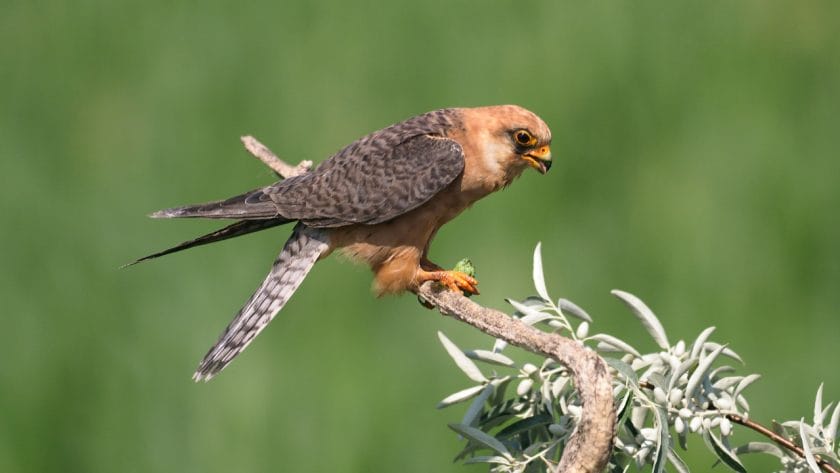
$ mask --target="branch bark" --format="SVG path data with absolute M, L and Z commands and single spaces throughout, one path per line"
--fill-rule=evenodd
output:
M 604 360 L 593 351 L 579 343 L 555 334 L 546 333 L 498 311 L 484 307 L 456 292 L 440 288 L 428 281 L 417 290 L 417 294 L 423 301 L 436 307 L 441 313 L 466 323 L 495 338 L 500 338 L 511 344 L 544 356 L 551 357 L 569 369 L 575 381 L 583 405 L 580 421 L 565 447 L 560 461 L 555 471 L 565 473 L 594 473 L 603 471 L 610 457 L 615 429 L 616 416 L 612 394 L 611 376 Z M 287 178 L 307 172 L 313 167 L 311 161 L 304 161 L 296 166 L 291 166 L 282 161 L 267 147 L 251 136 L 243 136 L 241 139 L 247 150 L 272 169 L 279 177 Z

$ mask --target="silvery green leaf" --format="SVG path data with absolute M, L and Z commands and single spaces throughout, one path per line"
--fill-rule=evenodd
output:
M 749 442 L 738 447 L 734 451 L 736 455 L 744 454 L 757 453 L 768 454 L 781 459 L 785 457 L 785 455 L 781 449 L 774 444 L 767 442 Z
M 506 356 L 496 352 L 492 351 L 476 349 L 477 350 L 470 350 L 465 352 L 466 356 L 472 359 L 498 365 L 508 367 L 515 367 L 515 362 Z
M 679 381 L 680 377 L 685 373 L 693 366 L 699 361 L 695 358 L 689 358 L 682 362 L 673 372 L 668 375 L 668 388 L 672 389 L 676 386 Z
M 448 396 L 439 402 L 436 407 L 439 409 L 468 400 L 480 393 L 486 387 L 482 385 L 478 385 L 459 391 Z
M 742 473 L 746 473 L 746 469 L 734 453 L 733 453 L 726 448 L 717 437 L 708 430 L 706 430 L 703 435 L 704 439 L 709 447 L 718 457 L 722 462 L 733 470 Z
M 536 291 L 540 297 L 547 301 L 551 300 L 548 294 L 544 280 L 543 267 L 541 255 L 541 242 L 538 242 L 535 249 L 533 257 L 533 279 Z
M 438 337 L 446 350 L 459 368 L 472 380 L 481 383 L 487 382 L 487 380 L 473 361 L 466 356 L 460 348 L 459 348 L 445 336 L 442 332 L 438 331 Z
M 512 299 L 506 299 L 506 301 L 512 305 L 516 310 L 516 311 L 524 315 L 519 320 L 528 325 L 534 325 L 542 321 L 555 318 L 556 316 L 539 310 L 521 303 Z
M 679 473 L 691 473 L 684 461 L 679 457 L 674 449 L 670 448 L 667 455 L 668 461 L 673 465 L 675 470 Z
M 804 427 L 805 425 L 803 421 L 798 428 L 800 428 L 799 433 L 805 458 L 810 468 L 815 472 L 819 473 L 821 470 L 811 450 L 810 443 L 807 436 Z
M 838 402 L 833 412 L 828 426 L 826 431 L 828 436 L 833 440 L 838 439 L 838 428 L 840 428 L 840 402 Z
M 663 408 L 657 406 L 653 411 L 656 419 L 656 428 L 658 436 L 653 466 L 652 473 L 660 473 L 664 472 L 667 461 L 667 452 L 671 449 L 669 433 L 668 415 Z
M 690 358 L 699 358 L 701 354 L 703 348 L 708 338 L 715 329 L 716 327 L 712 326 L 705 329 L 699 334 L 692 347 Z
M 607 357 L 603 357 L 604 361 L 611 367 L 617 371 L 621 376 L 634 386 L 638 388 L 639 382 L 637 376 L 634 370 L 627 364 L 620 360 L 613 358 Z
M 498 432 L 497 437 L 507 439 L 523 432 L 529 431 L 537 427 L 549 425 L 552 421 L 552 417 L 544 414 L 540 414 L 535 416 L 524 418 L 513 423 Z
M 618 405 L 616 418 L 617 418 L 616 425 L 623 425 L 625 419 L 629 411 L 628 407 L 632 405 L 633 397 L 633 391 L 628 389 L 625 393 L 621 401 Z
M 744 363 L 740 356 L 733 350 L 728 347 L 724 347 L 722 354 L 733 359 L 737 361 L 743 365 Z M 711 350 L 715 350 L 723 345 L 713 342 L 705 342 L 704 347 Z
M 718 357 L 725 347 L 720 346 L 706 357 L 699 362 L 698 366 L 690 376 L 685 389 L 685 398 L 690 400 L 694 395 L 703 378 L 710 369 L 712 364 L 715 360 Z
M 752 374 L 743 378 L 738 384 L 733 393 L 732 397 L 736 400 L 743 390 L 751 384 L 760 378 L 760 375 L 756 374 Z
M 468 465 L 466 464 L 486 463 L 497 464 L 510 465 L 510 461 L 504 457 L 498 456 L 476 456 L 471 458 L 464 461 L 463 464 Z
M 487 399 L 495 388 L 492 385 L 488 384 L 481 391 L 478 396 L 476 396 L 462 419 L 462 424 L 472 426 L 481 413 Z
M 637 357 L 641 357 L 641 354 L 633 347 L 627 343 L 613 336 L 606 334 L 600 333 L 588 337 L 587 340 L 594 340 L 599 341 L 598 348 L 604 350 L 613 349 L 609 351 L 615 351 L 617 350 L 621 352 L 628 353 Z
M 742 376 L 727 376 L 729 377 L 724 377 L 714 382 L 713 387 L 720 390 L 726 390 L 731 387 L 739 383 L 744 377 Z
M 735 370 L 734 368 L 728 365 L 723 365 L 712 370 L 709 374 L 709 378 L 716 379 L 720 375 L 726 373 L 734 372 Z
M 507 459 L 512 460 L 512 456 L 506 447 L 500 441 L 480 430 L 472 427 L 460 424 L 449 424 L 449 427 L 457 433 L 470 440 L 485 446 L 493 450 L 502 455 Z
M 814 409 L 813 423 L 820 426 L 822 425 L 824 416 L 823 411 L 822 399 L 823 395 L 823 383 L 821 383 L 819 387 L 815 398 Z
M 630 308 L 634 315 L 638 318 L 660 348 L 668 350 L 670 347 L 665 331 L 657 317 L 654 314 L 639 298 L 629 293 L 619 290 L 614 290 L 610 292 L 620 299 Z
M 737 398 L 737 403 L 742 406 L 744 410 L 748 412 L 750 409 L 749 403 L 743 395 L 738 395 Z
M 562 313 L 570 315 L 587 322 L 592 323 L 592 319 L 590 315 L 584 310 L 569 300 L 562 298 L 558 300 L 558 306 Z

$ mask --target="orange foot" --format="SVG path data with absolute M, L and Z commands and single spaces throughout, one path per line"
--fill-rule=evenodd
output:
M 421 284 L 427 281 L 436 281 L 454 291 L 461 291 L 466 295 L 479 294 L 477 287 L 478 281 L 474 278 L 460 271 L 444 270 L 428 271 L 422 270 L 419 275 L 419 283 Z

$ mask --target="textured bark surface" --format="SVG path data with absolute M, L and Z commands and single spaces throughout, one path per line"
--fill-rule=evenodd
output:
M 612 447 L 616 419 L 612 391 L 611 377 L 606 364 L 595 352 L 570 339 L 538 330 L 498 311 L 484 307 L 453 291 L 439 289 L 430 281 L 419 288 L 418 294 L 422 299 L 438 308 L 441 313 L 466 323 L 493 337 L 502 339 L 513 345 L 555 359 L 571 371 L 583 404 L 580 421 L 564 451 L 556 471 L 566 473 L 588 473 L 601 472 L 607 464 Z

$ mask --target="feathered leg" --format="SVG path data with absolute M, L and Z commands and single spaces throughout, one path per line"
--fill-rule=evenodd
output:
M 282 308 L 299 286 L 316 261 L 329 246 L 327 237 L 323 231 L 307 227 L 299 223 L 294 230 L 264 281 L 224 331 L 217 343 L 207 353 L 193 376 L 196 381 L 209 380 L 219 372 L 257 336 Z

